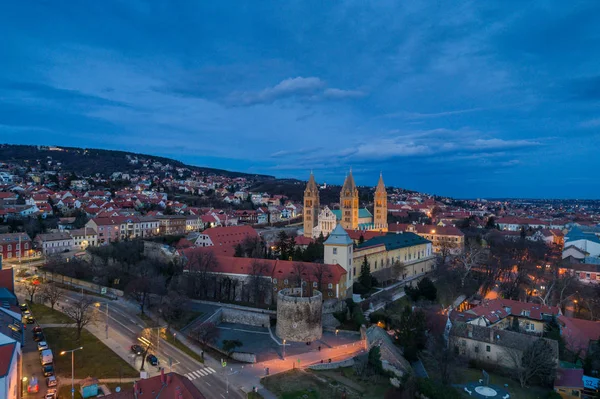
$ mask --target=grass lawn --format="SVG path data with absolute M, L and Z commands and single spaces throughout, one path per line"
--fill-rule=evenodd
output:
M 256 392 L 248 392 L 247 394 L 247 398 L 250 399 L 262 399 L 263 397 L 263 396 Z
M 133 383 L 127 382 L 123 382 L 125 383 L 101 383 L 101 385 L 105 385 L 110 389 L 112 393 L 116 393 L 115 389 L 118 387 L 122 388 L 121 389 L 121 391 L 132 388 L 133 387 Z
M 186 326 L 197 318 L 204 314 L 202 313 L 204 312 L 192 311 L 186 311 L 181 319 L 174 323 L 173 323 L 172 327 L 176 330 L 181 330 L 182 328 Z
M 264 378 L 260 381 L 265 387 L 279 397 L 285 399 L 336 399 L 342 397 L 342 392 L 346 392 L 346 398 L 351 399 L 357 398 L 366 399 L 379 399 L 384 397 L 386 391 L 391 387 L 384 376 L 377 381 L 372 378 L 359 379 L 351 368 L 342 369 L 317 372 L 298 370 L 293 370 Z M 339 374 L 338 378 L 335 374 Z
M 43 304 L 32 303 L 28 301 L 26 301 L 36 321 L 40 324 L 70 324 L 74 321 L 64 314 L 57 310 L 54 310 L 50 307 Z
M 550 391 L 552 390 L 547 388 L 532 386 L 525 388 L 521 388 L 520 384 L 517 381 L 510 378 L 490 373 L 490 383 L 496 385 L 504 387 L 504 384 L 508 384 L 508 390 L 512 399 L 545 399 Z M 455 379 L 454 383 L 462 384 L 469 382 L 477 381 L 482 378 L 482 372 L 478 369 L 465 368 L 460 371 Z
M 69 378 L 68 383 L 68 385 L 66 381 L 65 384 L 60 386 L 58 392 L 58 397 L 61 398 L 71 398 L 71 388 L 70 379 Z M 74 399 L 83 399 L 81 395 L 79 390 L 80 386 L 76 383 L 74 387 L 75 389 Z
M 83 350 L 75 352 L 74 360 L 75 364 L 75 378 L 81 379 L 91 376 L 97 378 L 139 377 L 139 372 L 135 369 L 87 330 L 83 330 L 79 341 L 75 340 L 76 332 L 75 328 L 62 327 L 60 328 L 45 328 L 44 331 L 49 346 L 53 351 L 56 370 L 58 375 L 64 377 L 71 375 L 71 356 L 68 355 L 60 356 L 60 350 L 69 350 L 75 347 L 82 346 Z
M 204 362 L 201 356 L 191 349 L 183 344 L 170 333 L 165 333 L 167 334 L 162 334 L 162 338 L 166 341 L 179 349 L 197 361 L 201 363 L 205 363 Z

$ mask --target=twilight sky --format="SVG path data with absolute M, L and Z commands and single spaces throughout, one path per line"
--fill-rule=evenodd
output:
M 599 170 L 600 124 L 600 1 L 445 1 L 431 2 L 409 1 L 171 1 L 66 1 L 37 0 L 4 2 L 0 9 L 0 143 L 51 144 L 125 150 L 172 157 L 192 164 L 306 179 L 313 168 L 318 182 L 340 183 L 351 166 L 358 184 L 375 185 L 381 170 L 388 185 L 459 197 L 539 197 L 600 198 Z

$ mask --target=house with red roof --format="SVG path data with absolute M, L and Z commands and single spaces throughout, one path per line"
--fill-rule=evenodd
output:
M 506 329 L 513 326 L 513 323 L 518 322 L 519 327 L 523 332 L 538 334 L 543 334 L 545 325 L 561 314 L 560 308 L 553 306 L 549 306 L 531 302 L 523 302 L 502 298 L 491 300 L 485 300 L 479 305 L 463 312 L 452 311 L 450 315 L 450 319 L 452 323 L 460 321 L 475 325 L 491 327 L 499 329 Z
M 17 341 L 1 333 L 0 334 L 0 398 L 21 398 L 22 358 L 21 344 Z
M 250 226 L 244 225 L 237 226 L 215 227 L 204 230 L 198 237 L 195 242 L 195 245 L 202 247 L 212 247 L 213 252 L 217 255 L 233 256 L 235 251 L 235 246 L 242 243 L 247 238 L 258 238 L 258 234 L 255 229 Z
M 598 345 L 600 341 L 600 321 L 593 321 L 569 317 L 562 315 L 558 316 L 558 322 L 561 329 L 561 333 L 569 350 L 575 353 L 581 353 L 582 359 L 594 345 Z

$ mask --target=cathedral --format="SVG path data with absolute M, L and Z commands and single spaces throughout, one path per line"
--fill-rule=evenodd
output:
M 375 191 L 374 202 L 374 216 L 365 208 L 359 208 L 359 194 L 351 170 L 345 180 L 340 195 L 340 210 L 332 210 L 327 206 L 320 208 L 319 188 L 315 181 L 312 171 L 304 193 L 304 227 L 303 236 L 310 238 L 315 238 L 322 234 L 326 237 L 339 223 L 343 229 L 352 230 L 375 231 L 387 231 L 387 194 L 381 174 Z

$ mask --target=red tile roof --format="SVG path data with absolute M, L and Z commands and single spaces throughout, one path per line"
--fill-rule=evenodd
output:
M 561 325 L 561 332 L 567 343 L 570 349 L 576 352 L 580 350 L 587 351 L 590 343 L 590 341 L 596 341 L 600 340 L 600 321 L 592 321 L 568 317 L 562 315 L 558 317 L 559 324 Z
M 238 226 L 218 227 L 206 229 L 202 234 L 208 235 L 214 246 L 214 253 L 218 255 L 226 255 L 233 256 L 234 252 L 234 247 L 248 237 L 258 237 L 258 233 L 251 226 L 243 225 Z
M 256 261 L 265 265 L 262 275 L 266 277 L 271 277 L 280 279 L 293 278 L 295 275 L 295 264 L 301 264 L 306 268 L 305 275 L 308 281 L 315 281 L 314 275 L 317 267 L 315 263 L 267 259 L 258 259 L 224 256 L 215 256 L 217 261 L 217 266 L 211 272 L 220 273 L 246 275 L 251 274 Z M 339 265 L 330 265 L 326 264 L 323 279 L 323 283 L 328 283 L 337 284 L 347 272 Z M 199 262 L 198 254 L 206 254 L 211 252 L 212 247 L 200 247 L 198 248 L 188 248 L 181 251 L 186 258 L 191 262 Z M 194 265 L 189 263 L 185 266 L 185 270 L 194 269 Z
M 16 341 L 5 345 L 0 345 L 0 377 L 3 377 L 7 375 L 10 367 L 13 355 L 15 351 L 16 345 Z
M 527 317 L 534 320 L 542 320 L 542 315 L 552 315 L 557 316 L 560 311 L 558 307 L 552 307 L 536 303 L 524 302 L 501 298 L 493 300 L 486 301 L 482 304 L 465 312 L 481 317 L 484 317 L 492 324 L 510 315 L 515 316 Z
M 560 369 L 560 367 L 557 371 L 556 376 L 554 383 L 554 387 L 575 388 L 584 388 L 583 379 L 583 369 Z
M 413 224 L 415 225 L 407 224 L 393 223 L 388 226 L 388 230 L 391 232 L 402 231 L 408 231 L 408 227 L 413 227 L 418 234 L 430 234 L 443 235 L 460 236 L 464 236 L 464 233 L 454 226 L 443 226 L 431 225 Z

